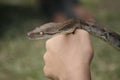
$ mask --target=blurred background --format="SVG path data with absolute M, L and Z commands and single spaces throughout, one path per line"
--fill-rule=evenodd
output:
M 44 40 L 40 41 L 31 41 L 27 39 L 26 34 L 28 32 L 35 28 L 35 27 L 47 22 L 48 21 L 50 21 L 50 19 L 41 13 L 40 5 L 40 1 L 38 0 L 0 0 L 0 80 L 47 80 L 44 75 L 42 70 L 44 65 L 43 57 L 45 50 L 45 42 Z M 120 51 L 118 51 L 105 42 L 95 37 L 91 36 L 92 41 L 94 46 L 95 54 L 94 59 L 91 66 L 92 78 L 92 80 L 120 80 Z M 120 0 L 81 0 L 83 4 L 83 6 L 94 14 L 99 22 L 103 24 L 106 24 L 106 26 L 115 31 L 119 33 L 120 33 L 120 6 Z

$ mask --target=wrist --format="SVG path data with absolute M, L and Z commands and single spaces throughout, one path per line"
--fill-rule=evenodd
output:
M 81 64 L 81 65 L 75 68 L 69 69 L 68 68 L 66 74 L 62 75 L 64 76 L 61 76 L 60 80 L 90 80 L 91 78 L 90 72 L 90 68 L 89 64 L 87 65 Z

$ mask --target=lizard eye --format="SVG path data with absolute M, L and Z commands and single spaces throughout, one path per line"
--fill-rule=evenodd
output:
M 43 35 L 44 35 L 44 32 L 42 31 L 38 34 Z

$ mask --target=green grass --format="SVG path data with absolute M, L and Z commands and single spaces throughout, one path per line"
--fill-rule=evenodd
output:
M 120 56 L 120 52 L 116 50 L 116 49 L 112 47 L 108 44 L 107 44 L 104 42 L 95 38 L 92 39 L 94 40 L 92 40 L 94 44 L 95 55 L 93 60 L 92 67 L 91 72 L 92 70 L 92 76 L 93 80 L 119 80 L 120 78 L 120 72 L 119 74 L 120 70 L 120 65 L 119 60 L 120 62 L 119 58 Z
M 44 41 L 30 41 L 24 38 L 20 37 L 18 38 L 13 39 L 15 40 L 6 40 L 0 41 L 0 80 L 41 80 L 41 79 L 45 80 L 45 77 L 44 77 L 42 69 L 43 67 L 44 62 L 43 61 L 43 57 L 42 57 L 45 50 L 44 49 Z

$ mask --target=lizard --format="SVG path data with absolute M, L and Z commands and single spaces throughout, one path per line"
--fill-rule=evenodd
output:
M 98 24 L 97 22 L 93 22 L 87 21 L 80 19 L 72 19 L 62 22 L 58 23 L 52 22 L 47 23 L 39 27 L 38 27 L 31 31 L 27 33 L 28 38 L 32 40 L 47 39 L 48 39 L 54 36 L 54 35 L 61 34 L 67 34 L 65 35 L 69 34 L 74 33 L 76 29 L 82 29 L 99 38 L 105 41 L 106 42 L 110 43 L 112 46 L 119 50 L 120 50 L 120 34 L 117 33 L 111 30 L 106 27 L 102 27 L 104 26 Z

